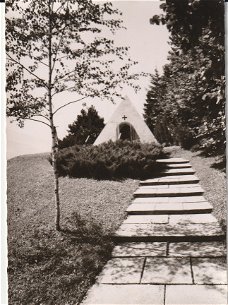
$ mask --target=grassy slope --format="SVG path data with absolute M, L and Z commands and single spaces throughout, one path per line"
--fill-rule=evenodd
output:
M 20 304 L 77 304 L 81 299 L 110 255 L 111 247 L 110 242 L 98 241 L 94 243 L 84 242 L 79 242 L 74 237 L 56 233 L 54 229 L 55 209 L 52 184 L 52 169 L 47 159 L 47 154 L 22 156 L 9 160 L 8 165 L 8 236 L 9 258 L 9 304 L 15 305 Z M 66 177 L 60 179 L 62 210 L 62 224 L 66 225 L 67 219 L 74 212 L 78 212 L 91 224 L 89 229 L 94 230 L 93 222 L 102 224 L 104 234 L 112 232 L 117 228 L 124 218 L 124 212 L 139 182 L 129 179 L 122 182 L 112 181 L 98 181 L 87 179 L 70 179 Z
M 220 159 L 213 157 L 209 157 L 205 158 L 198 152 L 193 152 L 182 149 L 178 147 L 174 148 L 171 148 L 171 157 L 180 157 L 185 158 L 190 160 L 192 166 L 196 171 L 196 175 L 199 177 L 201 185 L 205 191 L 204 197 L 213 205 L 213 214 L 223 225 L 226 224 L 226 179 L 225 174 L 222 170 L 218 170 L 212 167 L 217 163 L 219 163 Z M 165 150 L 170 151 L 170 149 L 168 148 Z
M 89 286 L 93 283 L 95 276 L 100 270 L 110 255 L 111 247 L 109 242 L 98 241 L 94 243 L 80 243 L 72 237 L 57 233 L 53 230 L 55 213 L 52 184 L 52 170 L 47 160 L 47 155 L 33 155 L 19 157 L 9 160 L 8 167 L 8 227 L 9 233 L 8 237 L 9 251 L 9 304 L 15 305 L 20 304 L 78 304 Z M 66 224 L 66 219 L 73 212 L 78 210 L 91 224 L 91 218 L 102 224 L 105 233 L 115 230 L 124 218 L 124 210 L 129 203 L 133 192 L 139 181 L 127 180 L 123 182 L 105 181 L 98 181 L 86 179 L 75 179 L 61 178 L 60 181 L 63 219 L 62 223 Z M 225 186 L 225 174 L 211 167 L 215 162 L 215 158 L 203 158 L 196 152 L 190 152 L 177 148 L 172 150 L 172 156 L 188 158 L 196 171 L 206 192 L 205 196 L 214 206 L 214 214 L 221 222 L 226 216 L 225 197 L 226 193 Z

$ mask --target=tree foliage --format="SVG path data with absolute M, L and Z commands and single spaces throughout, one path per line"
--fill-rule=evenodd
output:
M 81 110 L 81 114 L 78 115 L 76 120 L 71 124 L 68 125 L 68 135 L 61 140 L 59 140 L 59 148 L 64 148 L 72 146 L 76 144 L 80 145 L 85 144 L 93 144 L 99 134 L 104 127 L 104 119 L 99 116 L 94 106 L 89 107 L 87 111 L 83 109 Z
M 7 80 L 7 89 L 8 95 L 7 114 L 17 119 L 22 125 L 24 119 L 32 118 L 41 114 L 48 119 L 48 89 L 51 89 L 54 104 L 54 96 L 65 91 L 75 92 L 82 97 L 95 96 L 111 100 L 120 95 L 116 89 L 125 83 L 129 83 L 136 76 L 127 74 L 129 69 L 135 62 L 130 60 L 122 62 L 127 55 L 128 48 L 115 46 L 114 41 L 102 35 L 104 27 L 113 33 L 122 27 L 122 23 L 120 19 L 120 12 L 112 8 L 111 3 L 95 4 L 89 0 L 72 1 L 50 0 L 45 1 L 23 0 L 23 6 L 19 0 L 9 0 L 6 4 L 7 9 L 6 28 Z M 118 69 L 113 69 L 114 59 L 119 64 Z M 51 88 L 49 88 L 49 72 L 51 72 Z M 34 93 L 35 88 L 39 88 L 39 92 Z M 59 110 L 55 109 L 54 114 Z
M 121 13 L 112 7 L 112 3 L 104 3 L 100 4 L 87 0 L 7 0 L 6 5 L 6 47 L 7 65 L 7 115 L 17 120 L 19 126 L 23 126 L 24 120 L 28 119 L 44 124 L 50 128 L 52 139 L 52 163 L 54 171 L 56 210 L 57 208 L 56 229 L 60 230 L 60 205 L 58 175 L 56 165 L 57 146 L 56 113 L 68 105 L 82 100 L 89 97 L 98 97 L 102 99 L 113 101 L 116 97 L 120 97 L 119 89 L 126 83 L 137 89 L 133 82 L 138 76 L 129 73 L 130 67 L 136 63 L 128 57 L 128 48 L 123 46 L 116 46 L 111 35 L 122 28 Z M 76 92 L 77 100 L 68 101 L 59 105 L 56 98 L 57 96 L 67 92 Z
M 162 104 L 164 89 L 164 84 L 161 77 L 160 77 L 158 72 L 156 68 L 154 75 L 151 76 L 151 83 L 148 93 L 147 91 L 146 102 L 147 102 L 144 107 L 145 114 L 144 117 L 147 124 L 151 129 L 153 131 L 156 124 L 156 118 L 162 111 Z
M 151 24 L 165 24 L 170 32 L 170 36 L 171 50 L 168 57 L 169 63 L 164 68 L 161 78 L 165 85 L 164 87 L 161 104 L 163 108 L 162 114 L 165 113 L 168 118 L 169 123 L 177 136 L 179 129 L 183 134 L 182 130 L 188 128 L 187 133 L 194 142 L 191 143 L 200 142 L 202 148 L 209 153 L 224 153 L 225 149 L 225 94 L 224 33 L 224 2 L 221 0 L 216 1 L 198 0 L 168 0 L 160 5 L 165 14 L 151 18 Z M 160 85 L 157 90 L 153 87 L 153 92 L 159 92 Z M 153 103 L 150 100 L 146 103 Z
M 163 77 L 159 75 L 157 69 L 155 69 L 155 73 L 151 77 L 151 82 L 149 90 L 147 93 L 145 106 L 144 107 L 144 117 L 147 124 L 155 136 L 160 143 L 173 144 L 173 139 L 170 132 L 166 116 L 166 113 L 163 96 L 166 91 L 166 84 Z

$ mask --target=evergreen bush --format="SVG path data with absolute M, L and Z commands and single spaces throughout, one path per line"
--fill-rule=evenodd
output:
M 162 166 L 156 163 L 156 159 L 163 156 L 162 148 L 160 145 L 152 144 L 143 144 L 139 142 L 120 141 L 114 142 L 110 141 L 97 146 L 87 145 L 75 145 L 71 147 L 60 150 L 58 154 L 57 163 L 58 172 L 60 176 L 65 176 L 81 178 L 82 177 L 98 179 L 109 179 L 138 178 L 140 179 L 150 177 L 156 174 Z

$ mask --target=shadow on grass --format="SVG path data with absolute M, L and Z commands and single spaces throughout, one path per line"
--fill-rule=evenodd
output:
M 209 151 L 205 150 L 201 150 L 198 148 L 193 148 L 190 150 L 197 153 L 196 157 L 197 156 L 205 158 L 209 158 L 213 157 L 215 160 L 215 161 L 210 167 L 220 171 L 224 173 L 226 172 L 226 155 L 225 155 L 222 153 L 213 153 Z
M 215 163 L 211 165 L 211 167 L 220 171 L 224 173 L 226 172 L 226 158 L 224 155 L 221 160 L 217 162 L 215 162 Z
M 225 235 L 226 238 L 227 230 L 227 220 L 225 219 L 221 219 L 219 222 L 220 226 L 222 230 Z
M 64 224 L 64 228 L 61 233 L 49 228 L 42 228 L 35 230 L 31 236 L 15 240 L 9 244 L 8 265 L 9 293 L 9 304 L 21 304 L 28 305 L 32 304 L 36 305 L 41 304 L 79 304 L 82 300 L 89 287 L 95 282 L 96 277 L 102 269 L 105 263 L 110 259 L 113 246 L 109 232 L 104 232 L 103 228 L 93 220 L 86 221 L 77 214 L 73 214 Z
M 82 218 L 79 214 L 75 212 L 68 218 L 66 223 L 62 228 L 60 232 L 69 238 L 73 241 L 82 243 L 99 244 L 105 244 L 103 243 L 110 244 L 111 247 L 112 245 L 112 239 L 111 232 L 104 232 L 102 226 L 92 219 L 89 221 Z
M 209 155 L 203 151 L 202 150 L 199 154 L 199 156 L 206 158 L 209 157 L 214 157 L 215 161 L 210 167 L 220 171 L 224 173 L 226 172 L 226 157 L 223 153 L 223 155 Z

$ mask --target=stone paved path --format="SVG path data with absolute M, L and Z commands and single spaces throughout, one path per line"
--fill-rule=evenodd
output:
M 167 169 L 163 171 L 161 177 L 140 182 L 140 186 L 134 194 L 134 199 L 127 210 L 128 216 L 115 234 L 116 245 L 112 254 L 112 259 L 108 262 L 99 276 L 96 283 L 89 291 L 83 304 L 156 304 L 161 305 L 182 304 L 227 304 L 227 285 L 225 237 L 216 219 L 211 213 L 212 207 L 203 196 L 204 192 L 199 183 L 199 179 L 194 175 L 195 172 L 188 161 L 180 158 L 157 160 L 166 164 Z

